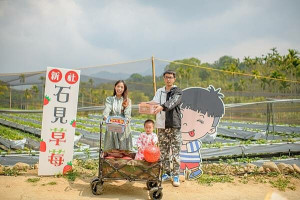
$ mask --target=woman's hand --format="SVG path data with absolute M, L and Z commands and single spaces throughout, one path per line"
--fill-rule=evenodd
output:
M 123 100 L 122 106 L 125 108 L 129 105 L 129 99 L 127 98 Z

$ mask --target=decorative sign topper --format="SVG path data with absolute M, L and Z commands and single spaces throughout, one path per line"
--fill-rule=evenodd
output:
M 77 109 L 78 96 L 80 77 L 80 70 L 73 70 L 48 67 L 47 70 L 44 101 L 43 114 L 41 137 L 40 147 L 38 175 L 53 175 L 65 172 L 70 169 L 73 156 L 74 137 L 75 133 Z

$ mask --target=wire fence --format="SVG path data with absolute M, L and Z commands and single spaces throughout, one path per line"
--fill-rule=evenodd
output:
M 224 68 L 214 68 L 205 64 L 194 62 L 186 63 L 184 61 L 172 61 L 161 59 L 154 59 L 155 79 L 155 84 L 154 84 L 152 58 L 133 61 L 96 66 L 78 67 L 81 71 L 80 88 L 78 100 L 78 107 L 82 110 L 86 110 L 82 114 L 86 113 L 101 112 L 93 106 L 103 106 L 105 101 L 106 97 L 112 95 L 113 91 L 113 84 L 118 80 L 125 80 L 129 90 L 129 96 L 135 105 L 143 101 L 150 101 L 154 95 L 154 85 L 158 88 L 164 85 L 162 74 L 165 69 L 174 69 L 177 73 L 175 84 L 182 89 L 189 87 L 201 87 L 205 88 L 212 84 L 216 88 L 220 88 L 225 97 L 224 100 L 225 105 L 252 102 L 263 102 L 274 99 L 300 99 L 300 83 L 297 79 L 277 78 L 260 75 L 254 75 L 246 72 L 230 71 Z M 42 110 L 44 95 L 45 71 L 39 71 L 37 72 L 30 72 L 7 74 L 0 74 L 0 79 L 2 86 L 0 100 L 0 106 L 2 111 L 17 110 L 22 113 L 25 110 Z M 300 125 L 300 102 L 284 102 L 282 103 L 272 103 L 272 110 L 268 109 L 269 103 L 246 105 L 235 107 L 231 107 L 227 106 L 223 120 L 244 121 L 266 123 Z M 135 110 L 134 115 L 139 115 Z

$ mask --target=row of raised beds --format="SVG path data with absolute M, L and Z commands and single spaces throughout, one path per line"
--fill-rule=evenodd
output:
M 249 128 L 246 127 L 247 124 L 236 123 L 236 122 L 231 125 L 239 125 L 236 127 L 232 126 L 228 127 L 223 126 L 228 122 L 223 122 L 218 129 L 218 137 L 211 142 L 203 143 L 201 151 L 202 156 L 204 159 L 217 157 L 232 156 L 246 155 L 270 153 L 277 153 L 300 152 L 299 137 L 299 133 L 287 134 L 279 136 L 273 134 L 271 138 L 265 138 L 261 130 L 255 130 L 253 127 Z M 99 144 L 99 123 L 103 116 L 94 114 L 87 117 L 78 117 L 76 132 L 82 134 L 80 142 L 92 145 L 97 147 Z M 9 115 L 0 115 L 0 123 L 9 122 L 6 126 L 12 126 L 14 125 L 21 130 L 29 131 L 32 127 L 26 128 L 20 121 L 26 124 L 23 119 L 31 119 L 37 121 L 38 117 L 34 118 L 27 114 L 22 119 L 22 113 L 15 116 L 11 114 Z M 134 144 L 139 132 L 143 130 L 143 120 L 134 118 L 132 120 L 132 125 L 134 140 L 133 139 Z M 41 120 L 38 124 L 31 121 L 30 125 L 35 124 L 40 126 Z M 258 133 L 262 134 L 262 137 L 257 137 Z M 297 131 L 297 127 L 294 127 Z

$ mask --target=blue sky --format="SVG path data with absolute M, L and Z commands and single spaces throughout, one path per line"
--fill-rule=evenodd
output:
M 117 1 L 111 0 L 103 1 L 99 0 L 26 0 L 0 0 L 0 73 L 24 72 L 45 70 L 47 66 L 74 68 L 107 64 L 149 58 L 153 55 L 161 59 L 174 60 L 195 57 L 204 62 L 212 63 L 222 56 L 227 55 L 242 59 L 246 56 L 255 57 L 270 52 L 271 48 L 276 47 L 281 54 L 286 54 L 288 48 L 300 50 L 300 0 L 221 0 L 217 1 L 199 0 L 182 1 L 176 0 L 155 0 L 147 1 L 121 0 Z

